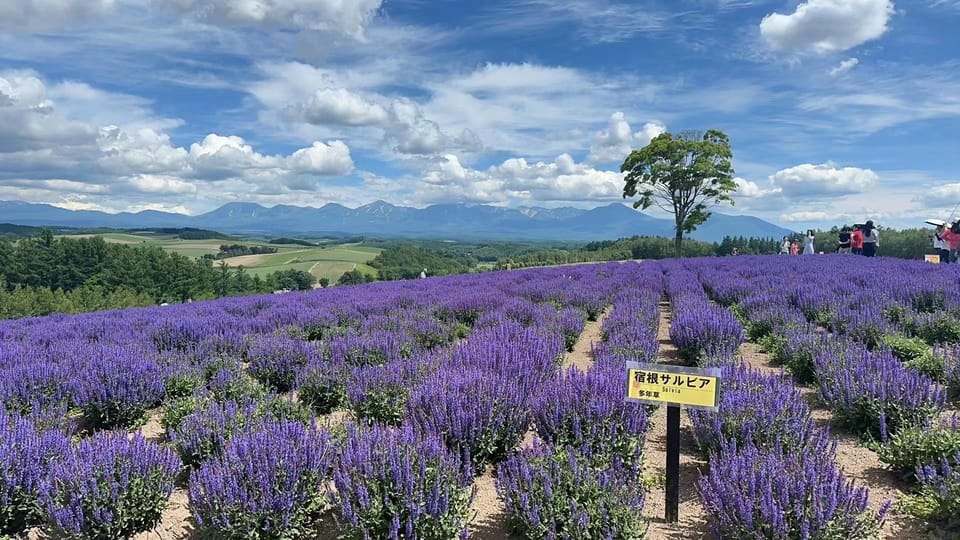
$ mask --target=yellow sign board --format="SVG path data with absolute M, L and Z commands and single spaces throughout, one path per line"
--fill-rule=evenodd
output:
M 941 262 L 940 257 L 939 255 L 932 255 L 929 254 L 925 255 L 925 261 L 929 263 L 932 263 L 937 264 Z
M 718 405 L 721 372 L 719 368 L 695 368 L 631 362 L 627 362 L 627 400 L 656 404 L 664 403 L 715 410 Z

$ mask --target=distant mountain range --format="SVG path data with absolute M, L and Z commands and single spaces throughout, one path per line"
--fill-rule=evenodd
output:
M 307 235 L 314 234 L 451 239 L 590 241 L 640 235 L 673 237 L 673 225 L 671 220 L 654 218 L 624 205 L 615 203 L 588 210 L 567 207 L 550 209 L 536 207 L 508 208 L 471 204 L 439 204 L 420 209 L 393 205 L 381 200 L 353 209 L 332 202 L 320 208 L 279 205 L 269 208 L 253 203 L 230 203 L 208 213 L 193 216 L 155 211 L 112 214 L 86 210 L 69 210 L 49 205 L 0 200 L 0 222 L 37 226 L 131 228 L 190 227 L 209 229 L 225 232 L 270 235 Z M 720 241 L 725 236 L 745 236 L 779 238 L 793 232 L 756 217 L 715 214 L 691 236 L 704 241 Z

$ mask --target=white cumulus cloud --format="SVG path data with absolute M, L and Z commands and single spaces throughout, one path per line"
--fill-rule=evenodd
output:
M 468 128 L 462 129 L 459 134 L 450 134 L 441 128 L 439 123 L 427 117 L 419 104 L 407 98 L 388 99 L 382 96 L 368 98 L 343 88 L 322 88 L 314 91 L 306 101 L 289 106 L 284 110 L 284 116 L 288 121 L 301 122 L 318 126 L 374 127 L 381 130 L 383 142 L 393 150 L 401 154 L 422 155 L 439 155 L 453 150 L 478 151 L 484 147 L 479 137 Z M 385 104 L 376 103 L 375 98 Z
M 423 182 L 418 192 L 421 203 L 463 201 L 493 203 L 506 203 L 612 201 L 620 200 L 623 187 L 623 175 L 619 172 L 599 170 L 583 163 L 578 163 L 568 154 L 562 154 L 550 162 L 530 162 L 524 158 L 512 158 L 483 170 L 477 170 L 465 167 L 455 155 L 448 155 L 429 166 L 423 177 Z
M 637 79 L 633 76 L 610 77 L 582 69 L 526 63 L 486 64 L 469 71 L 452 70 L 425 57 L 417 75 L 391 72 L 391 67 L 370 59 L 348 69 L 318 67 L 297 62 L 258 64 L 262 77 L 245 88 L 264 108 L 259 117 L 266 123 L 281 126 L 299 139 L 348 137 L 352 147 L 371 149 L 386 147 L 398 153 L 438 156 L 479 150 L 527 156 L 543 160 L 583 148 L 585 139 L 591 145 L 594 130 L 601 131 L 613 111 L 638 111 L 645 104 L 655 102 L 662 83 Z M 633 144 L 642 143 L 663 124 L 648 118 L 647 125 L 638 124 L 631 130 L 640 133 Z M 397 86 L 398 78 L 404 85 L 430 97 L 412 99 L 383 89 Z M 698 103 L 716 102 L 716 94 Z
M 136 190 L 145 193 L 191 194 L 196 193 L 198 189 L 196 185 L 178 178 L 145 174 L 142 174 L 129 177 L 129 184 Z
M 318 125 L 328 124 L 352 126 L 381 125 L 385 124 L 389 118 L 387 111 L 380 105 L 369 101 L 343 88 L 325 88 L 316 90 L 306 102 L 292 106 L 287 111 L 287 117 Z
M 913 197 L 913 201 L 922 204 L 927 207 L 942 208 L 952 208 L 960 197 L 960 182 L 949 183 L 949 182 L 927 187 Z
M 838 51 L 844 51 L 880 37 L 887 31 L 889 20 L 895 10 L 892 0 L 808 0 L 797 6 L 796 10 L 790 14 L 772 13 L 763 18 L 760 24 L 761 34 L 773 49 L 785 51 L 795 51 L 812 50 L 820 54 Z
M 287 159 L 287 166 L 291 171 L 323 175 L 343 175 L 352 171 L 354 167 L 349 148 L 344 142 L 338 140 L 328 143 L 316 142 L 310 147 L 297 150 Z
M 97 159 L 103 168 L 121 174 L 154 173 L 172 173 L 186 170 L 187 151 L 183 148 L 173 147 L 169 135 L 146 128 L 126 130 L 114 125 L 100 128 L 97 143 L 102 155 Z
M 609 119 L 607 129 L 596 134 L 587 162 L 595 163 L 621 162 L 629 155 L 632 150 L 644 147 L 655 137 L 666 132 L 666 128 L 661 122 L 646 122 L 639 131 L 633 132 L 631 125 L 627 121 L 623 112 L 615 112 Z
M 239 172 L 255 183 L 273 178 L 288 172 L 307 173 L 332 176 L 348 174 L 354 167 L 347 145 L 341 141 L 334 141 L 330 143 L 315 142 L 311 147 L 298 150 L 288 157 L 273 155 L 265 155 L 258 152 L 241 137 L 209 134 L 200 142 L 191 144 L 188 161 L 200 177 L 219 178 L 235 177 Z
M 0 196 L 68 205 L 72 208 L 130 208 L 143 205 L 145 195 L 154 204 L 176 206 L 186 199 L 202 196 L 217 198 L 257 193 L 288 193 L 292 190 L 317 190 L 323 177 L 350 175 L 354 169 L 349 147 L 342 140 L 316 141 L 287 155 L 263 154 L 239 136 L 211 134 L 185 148 L 175 145 L 168 133 L 145 125 L 165 123 L 162 119 L 156 119 L 145 103 L 131 96 L 107 93 L 81 84 L 48 84 L 33 72 L 0 71 Z M 112 119 L 125 109 L 131 111 L 131 124 L 103 125 L 95 121 Z M 118 108 L 118 112 L 101 114 L 112 102 Z M 60 107 L 60 96 L 68 105 Z
M 770 181 L 773 186 L 780 189 L 785 196 L 807 197 L 813 198 L 844 194 L 852 194 L 865 192 L 876 186 L 879 176 L 872 170 L 853 167 L 838 168 L 832 162 L 820 165 L 803 164 L 781 170 L 770 176 Z
M 30 71 L 0 71 L 0 152 L 16 152 L 40 150 L 51 144 L 64 148 L 69 147 L 92 147 L 95 142 L 97 131 L 91 126 L 57 116 L 54 102 L 49 97 L 47 87 L 41 79 Z
M 406 154 L 429 155 L 452 149 L 460 149 L 470 151 L 479 151 L 482 147 L 482 142 L 478 136 L 466 127 L 458 135 L 451 135 L 443 131 L 438 123 L 426 117 L 419 105 L 410 100 L 403 98 L 393 101 L 390 107 L 390 118 L 385 128 L 385 139 L 388 143 L 393 145 L 396 151 Z
M 763 188 L 755 182 L 739 177 L 735 177 L 734 181 L 737 185 L 737 189 L 735 197 L 739 198 L 756 199 L 762 198 L 770 195 L 779 194 L 781 189 L 777 188 Z

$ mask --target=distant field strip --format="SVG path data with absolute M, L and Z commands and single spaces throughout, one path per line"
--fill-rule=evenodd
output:
M 224 259 L 229 266 L 243 266 L 250 274 L 264 276 L 275 271 L 292 269 L 305 271 L 310 273 L 319 279 L 325 278 L 335 282 L 343 273 L 356 269 L 366 274 L 376 275 L 376 270 L 366 264 L 379 253 L 379 249 L 360 246 L 337 246 L 326 248 L 318 248 L 282 249 L 279 253 L 243 256 Z
M 248 242 L 237 242 L 221 240 L 185 240 L 168 235 L 139 235 L 120 233 L 106 233 L 104 234 L 89 234 L 69 235 L 65 237 L 77 239 L 101 236 L 105 242 L 129 245 L 157 246 L 167 251 L 181 254 L 190 257 L 199 258 L 206 254 L 217 254 L 221 244 L 229 243 L 252 244 Z
M 217 255 L 222 244 L 236 244 L 276 248 L 278 253 L 239 256 L 223 259 L 230 267 L 242 266 L 251 275 L 258 275 L 262 277 L 275 271 L 294 269 L 308 272 L 319 278 L 327 278 L 334 283 L 343 273 L 356 269 L 366 274 L 375 276 L 378 272 L 367 264 L 380 253 L 381 249 L 362 245 L 346 244 L 312 248 L 298 245 L 279 245 L 260 242 L 236 240 L 184 240 L 170 235 L 142 235 L 118 233 L 70 235 L 71 238 L 87 238 L 100 235 L 106 242 L 132 245 L 157 246 L 167 251 L 199 259 L 205 255 Z M 221 261 L 213 261 L 216 266 Z

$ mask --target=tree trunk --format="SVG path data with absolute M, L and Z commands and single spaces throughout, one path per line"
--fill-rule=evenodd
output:
M 677 226 L 675 229 L 675 254 L 676 258 L 682 258 L 682 246 L 683 232 L 681 227 Z

